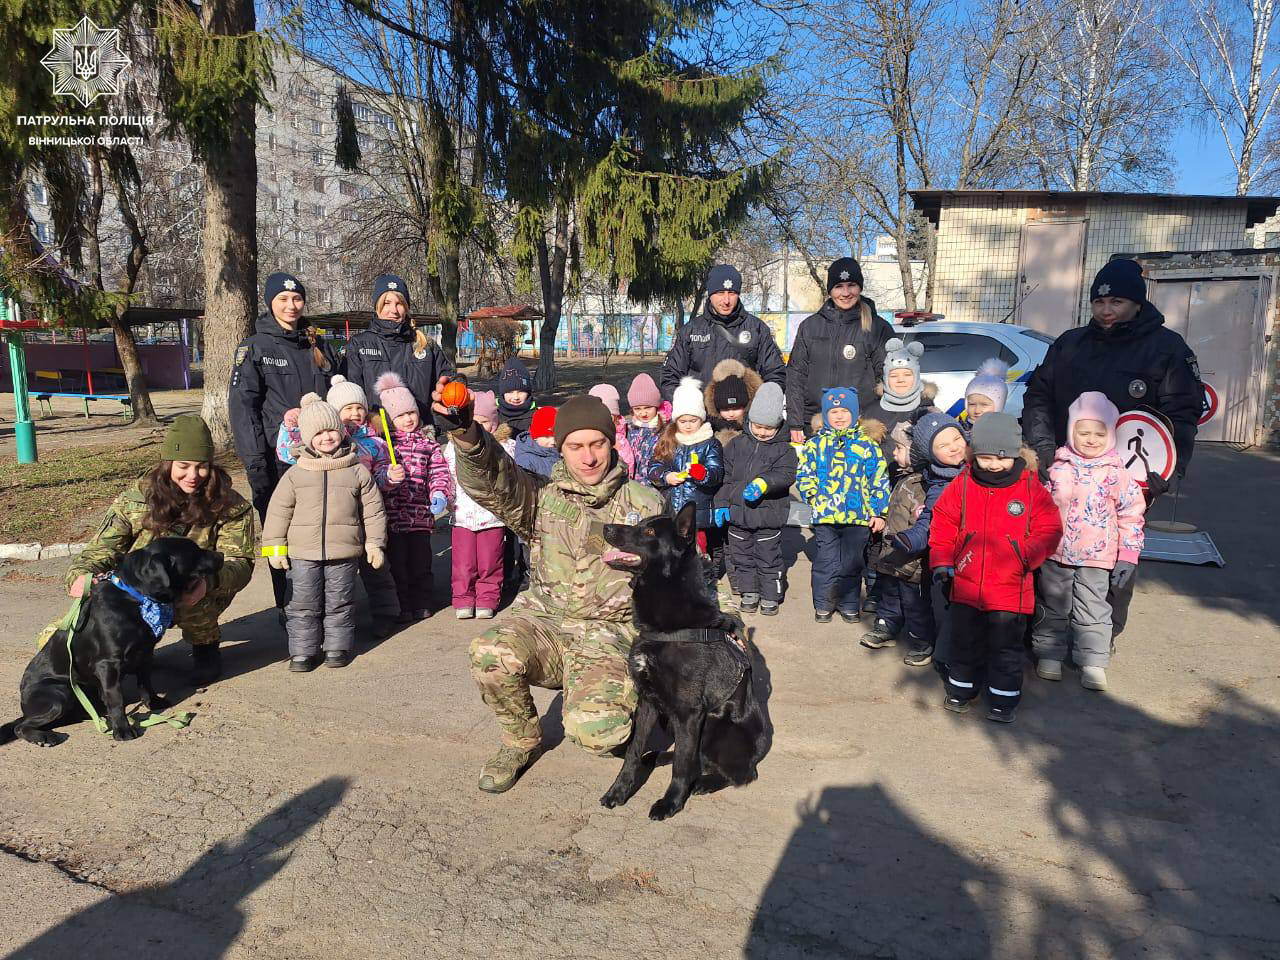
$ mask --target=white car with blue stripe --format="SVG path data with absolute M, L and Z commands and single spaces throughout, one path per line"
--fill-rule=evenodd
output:
M 1009 396 L 1004 411 L 1018 418 L 1021 413 L 1026 385 L 1033 370 L 1043 359 L 1054 338 L 1026 327 L 1003 323 L 925 320 L 918 322 L 894 323 L 895 334 L 905 341 L 920 341 L 926 349 L 921 359 L 921 378 L 938 386 L 938 394 L 933 405 L 952 416 L 958 416 L 964 407 L 963 391 L 983 361 L 996 357 L 1008 363 Z

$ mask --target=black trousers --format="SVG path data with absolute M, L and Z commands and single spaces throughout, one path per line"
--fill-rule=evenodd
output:
M 730 583 L 736 594 L 757 594 L 762 600 L 776 603 L 782 600 L 783 559 L 781 545 L 782 530 L 769 528 L 752 530 L 731 526 L 727 530 L 726 553 Z
M 821 523 L 812 526 L 816 549 L 811 571 L 811 584 L 814 610 L 828 612 L 836 610 L 852 613 L 860 611 L 861 574 L 863 570 L 866 542 L 870 532 L 869 527 L 858 524 L 830 524 Z
M 1015 707 L 1020 700 L 1023 674 L 1024 638 L 1028 615 L 1001 611 L 981 611 L 963 604 L 953 602 L 950 607 L 951 621 L 951 649 L 945 683 L 948 696 L 968 702 L 978 696 L 980 679 L 985 671 L 988 699 L 992 706 Z
M 388 536 L 387 560 L 395 586 L 401 612 L 406 614 L 418 610 L 429 610 L 433 607 L 432 534 L 428 531 L 391 531 Z
M 936 628 L 931 604 L 927 588 L 888 574 L 880 574 L 877 580 L 880 595 L 876 611 L 876 625 L 885 632 L 894 636 L 905 627 L 909 636 L 921 646 L 933 647 L 936 639 Z

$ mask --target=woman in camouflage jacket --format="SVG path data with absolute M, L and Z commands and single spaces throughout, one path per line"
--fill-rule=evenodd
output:
M 194 683 L 205 686 L 221 676 L 219 619 L 237 593 L 248 584 L 253 571 L 256 523 L 251 504 L 232 488 L 229 475 L 212 461 L 213 445 L 208 427 L 199 416 L 190 415 L 177 418 L 166 433 L 158 464 L 115 498 L 92 540 L 72 563 L 65 577 L 69 595 L 77 597 L 87 592 L 95 575 L 111 572 L 125 554 L 142 548 L 160 536 L 184 536 L 204 548 L 222 553 L 225 562 L 220 572 L 191 591 L 175 610 L 175 625 L 182 629 L 182 638 L 192 646 Z

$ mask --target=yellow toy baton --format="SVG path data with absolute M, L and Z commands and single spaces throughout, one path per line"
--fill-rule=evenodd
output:
M 380 408 L 380 416 L 385 438 L 387 442 L 391 465 L 393 467 L 397 466 L 397 462 L 395 453 L 388 426 L 385 408 Z

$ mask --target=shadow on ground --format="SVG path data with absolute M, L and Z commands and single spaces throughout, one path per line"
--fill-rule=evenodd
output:
M 218 960 L 239 939 L 245 923 L 244 901 L 257 889 L 272 879 L 289 861 L 292 846 L 340 802 L 349 785 L 345 777 L 326 779 L 287 801 L 258 821 L 236 842 L 214 844 L 172 882 L 112 896 L 63 921 L 10 954 L 8 960 L 45 960 L 85 956 L 127 956 L 181 957 L 185 960 Z

